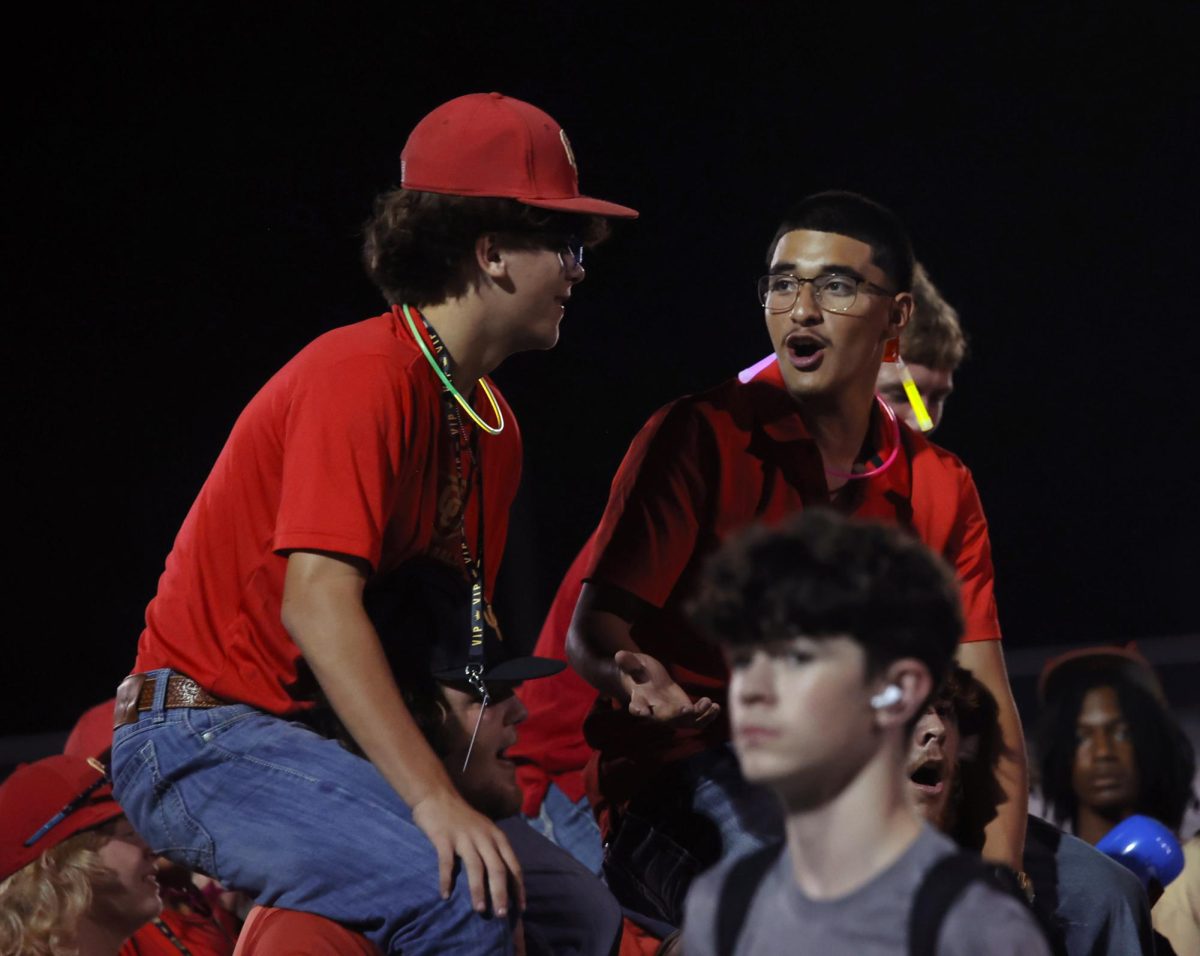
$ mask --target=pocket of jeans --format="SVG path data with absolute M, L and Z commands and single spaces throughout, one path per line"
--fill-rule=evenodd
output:
M 248 718 L 261 715 L 262 711 L 249 705 L 241 704 L 232 704 L 216 708 L 206 709 L 189 709 L 182 711 L 184 724 L 192 734 L 199 737 L 206 743 L 214 741 L 235 725 Z
M 214 876 L 214 843 L 208 832 L 192 815 L 185 800 L 181 783 L 163 775 L 154 740 L 147 740 L 125 764 L 115 784 L 115 792 L 120 794 L 120 802 L 134 825 L 156 852 L 190 869 Z

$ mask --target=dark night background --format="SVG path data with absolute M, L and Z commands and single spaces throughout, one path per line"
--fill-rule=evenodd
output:
M 375 194 L 399 180 L 398 154 L 409 129 L 427 110 L 460 93 L 495 89 L 535 102 L 563 123 L 574 144 L 585 192 L 637 206 L 643 215 L 592 256 L 553 353 L 515 356 L 495 376 L 519 414 L 526 444 L 525 480 L 505 570 L 508 630 L 533 637 L 562 572 L 601 512 L 611 476 L 635 430 L 660 403 L 725 379 L 770 349 L 752 288 L 784 204 L 818 188 L 856 188 L 892 206 L 909 224 L 919 256 L 965 321 L 974 348 L 937 439 L 972 466 L 990 520 L 1007 648 L 1200 634 L 1195 547 L 1197 308 L 1197 4 L 1127 6 L 1107 15 L 1079 4 L 1017 16 L 999 7 L 876 11 L 861 5 L 725 4 L 723 16 L 652 4 L 280 5 L 123 4 L 53 14 L 8 36 L 10 296 L 6 446 L 11 561 L 1 736 L 63 730 L 128 672 L 146 604 L 176 530 L 242 406 L 279 365 L 320 332 L 383 311 L 358 264 L 358 229 Z

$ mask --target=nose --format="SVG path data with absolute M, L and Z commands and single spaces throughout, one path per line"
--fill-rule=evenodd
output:
M 811 281 L 806 281 L 802 283 L 792 310 L 792 320 L 798 324 L 808 326 L 818 324 L 823 321 L 823 315 L 816 297 L 815 287 Z
M 1093 753 L 1094 759 L 1112 759 L 1114 756 L 1114 749 L 1112 737 L 1109 733 L 1101 732 L 1094 735 L 1092 739 Z
M 945 743 L 947 730 L 945 723 L 935 709 L 931 707 L 926 712 L 918 723 L 916 730 L 917 739 L 919 746 L 924 747 L 935 741 L 940 745 Z
M 514 694 L 504 702 L 504 725 L 515 725 L 520 723 L 527 719 L 528 715 L 527 709 L 519 697 Z
M 774 700 L 774 690 L 770 660 L 764 651 L 759 650 L 755 652 L 748 663 L 734 670 L 731 679 L 731 693 L 742 704 L 770 702 Z

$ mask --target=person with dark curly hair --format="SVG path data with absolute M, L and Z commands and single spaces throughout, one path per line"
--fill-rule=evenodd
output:
M 524 901 L 521 867 L 505 834 L 461 796 L 405 707 L 361 599 L 366 581 L 418 556 L 447 563 L 470 583 L 470 638 L 487 618 L 521 466 L 521 441 L 514 415 L 488 376 L 508 355 L 553 346 L 573 291 L 584 278 L 584 249 L 603 236 L 609 217 L 635 217 L 635 210 L 580 194 L 574 151 L 558 122 L 531 104 L 493 93 L 463 96 L 442 105 L 417 123 L 401 154 L 401 188 L 382 197 L 365 231 L 364 264 L 391 307 L 383 315 L 324 334 L 285 365 L 245 408 L 176 538 L 145 620 L 133 673 L 118 689 L 113 752 L 116 795 L 147 839 L 177 862 L 276 905 L 311 912 L 363 930 L 382 949 L 408 953 L 503 952 L 511 945 L 508 915 Z M 305 728 L 295 718 L 314 707 L 319 691 L 366 754 L 365 760 Z M 463 679 L 477 678 L 487 662 L 473 658 Z
M 1042 790 L 1055 821 L 1094 845 L 1116 824 L 1135 813 L 1150 816 L 1178 833 L 1185 811 L 1194 797 L 1192 788 L 1196 757 L 1192 745 L 1167 706 L 1160 683 L 1147 662 L 1132 650 L 1113 647 L 1074 652 L 1048 664 L 1041 683 L 1044 707 L 1036 732 Z
M 939 681 L 951 664 L 963 625 L 957 586 L 949 567 L 910 534 L 881 525 L 814 510 L 770 529 L 757 526 L 730 539 L 708 563 L 691 607 L 691 618 L 704 635 L 718 644 L 730 666 L 729 706 L 734 748 L 745 778 L 770 790 L 785 818 L 783 843 L 722 862 L 696 879 L 687 898 L 683 949 L 689 956 L 852 953 L 874 956 L 898 954 L 1030 954 L 1050 952 L 1032 914 L 978 859 L 956 851 L 953 842 L 922 821 L 910 796 L 906 768 L 910 739 Z M 948 898 L 927 888 L 949 883 Z M 943 900 L 936 910 L 927 904 L 931 894 Z
M 1117 956 L 1154 951 L 1149 904 L 1139 879 L 1131 872 L 1086 843 L 1031 814 L 1027 822 L 1027 837 L 1022 864 L 1036 911 L 1056 953 L 1068 956 Z M 977 852 L 983 846 L 984 830 L 1003 798 L 994 776 L 1001 743 L 994 699 L 969 671 L 955 665 L 918 722 L 911 741 L 907 768 L 911 795 L 924 818 L 964 848 Z
M 1193 952 L 1200 943 L 1200 869 L 1195 865 L 1200 842 L 1194 835 L 1179 833 L 1187 807 L 1194 804 L 1195 753 L 1193 746 L 1171 712 L 1161 683 L 1149 662 L 1133 646 L 1103 646 L 1074 650 L 1046 663 L 1038 688 L 1044 705 L 1035 738 L 1043 794 L 1052 817 L 1091 845 L 1099 842 L 1115 825 L 1135 814 L 1151 817 L 1185 839 L 1183 872 L 1166 888 L 1152 887 L 1153 919 L 1154 929 L 1180 953 Z

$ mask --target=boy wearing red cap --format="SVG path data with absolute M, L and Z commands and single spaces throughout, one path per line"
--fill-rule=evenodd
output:
M 77 954 L 81 956 L 113 956 L 139 927 L 159 914 L 161 905 L 152 852 L 126 819 L 113 797 L 106 777 L 92 762 L 62 754 L 20 767 L 0 787 L 0 952 L 29 956 Z
M 366 229 L 365 267 L 392 307 L 383 315 L 321 336 L 278 372 L 246 407 L 176 539 L 146 619 L 134 673 L 119 690 L 113 763 L 118 796 L 152 843 L 178 862 L 283 907 L 313 912 L 362 929 L 382 948 L 409 953 L 503 951 L 508 944 L 508 907 L 523 898 L 520 866 L 504 834 L 462 799 L 405 708 L 361 599 L 365 582 L 415 557 L 427 556 L 456 568 L 471 582 L 472 629 L 491 614 L 489 605 L 520 470 L 521 444 L 514 416 L 487 376 L 508 354 L 555 345 L 566 304 L 583 275 L 583 249 L 604 235 L 607 217 L 634 217 L 631 209 L 580 195 L 574 157 L 559 124 L 534 106 L 496 94 L 474 94 L 444 104 L 417 124 L 402 154 L 402 187 L 380 197 Z M 359 759 L 294 722 L 315 704 L 319 690 L 370 760 Z M 452 879 L 457 862 L 466 879 Z

